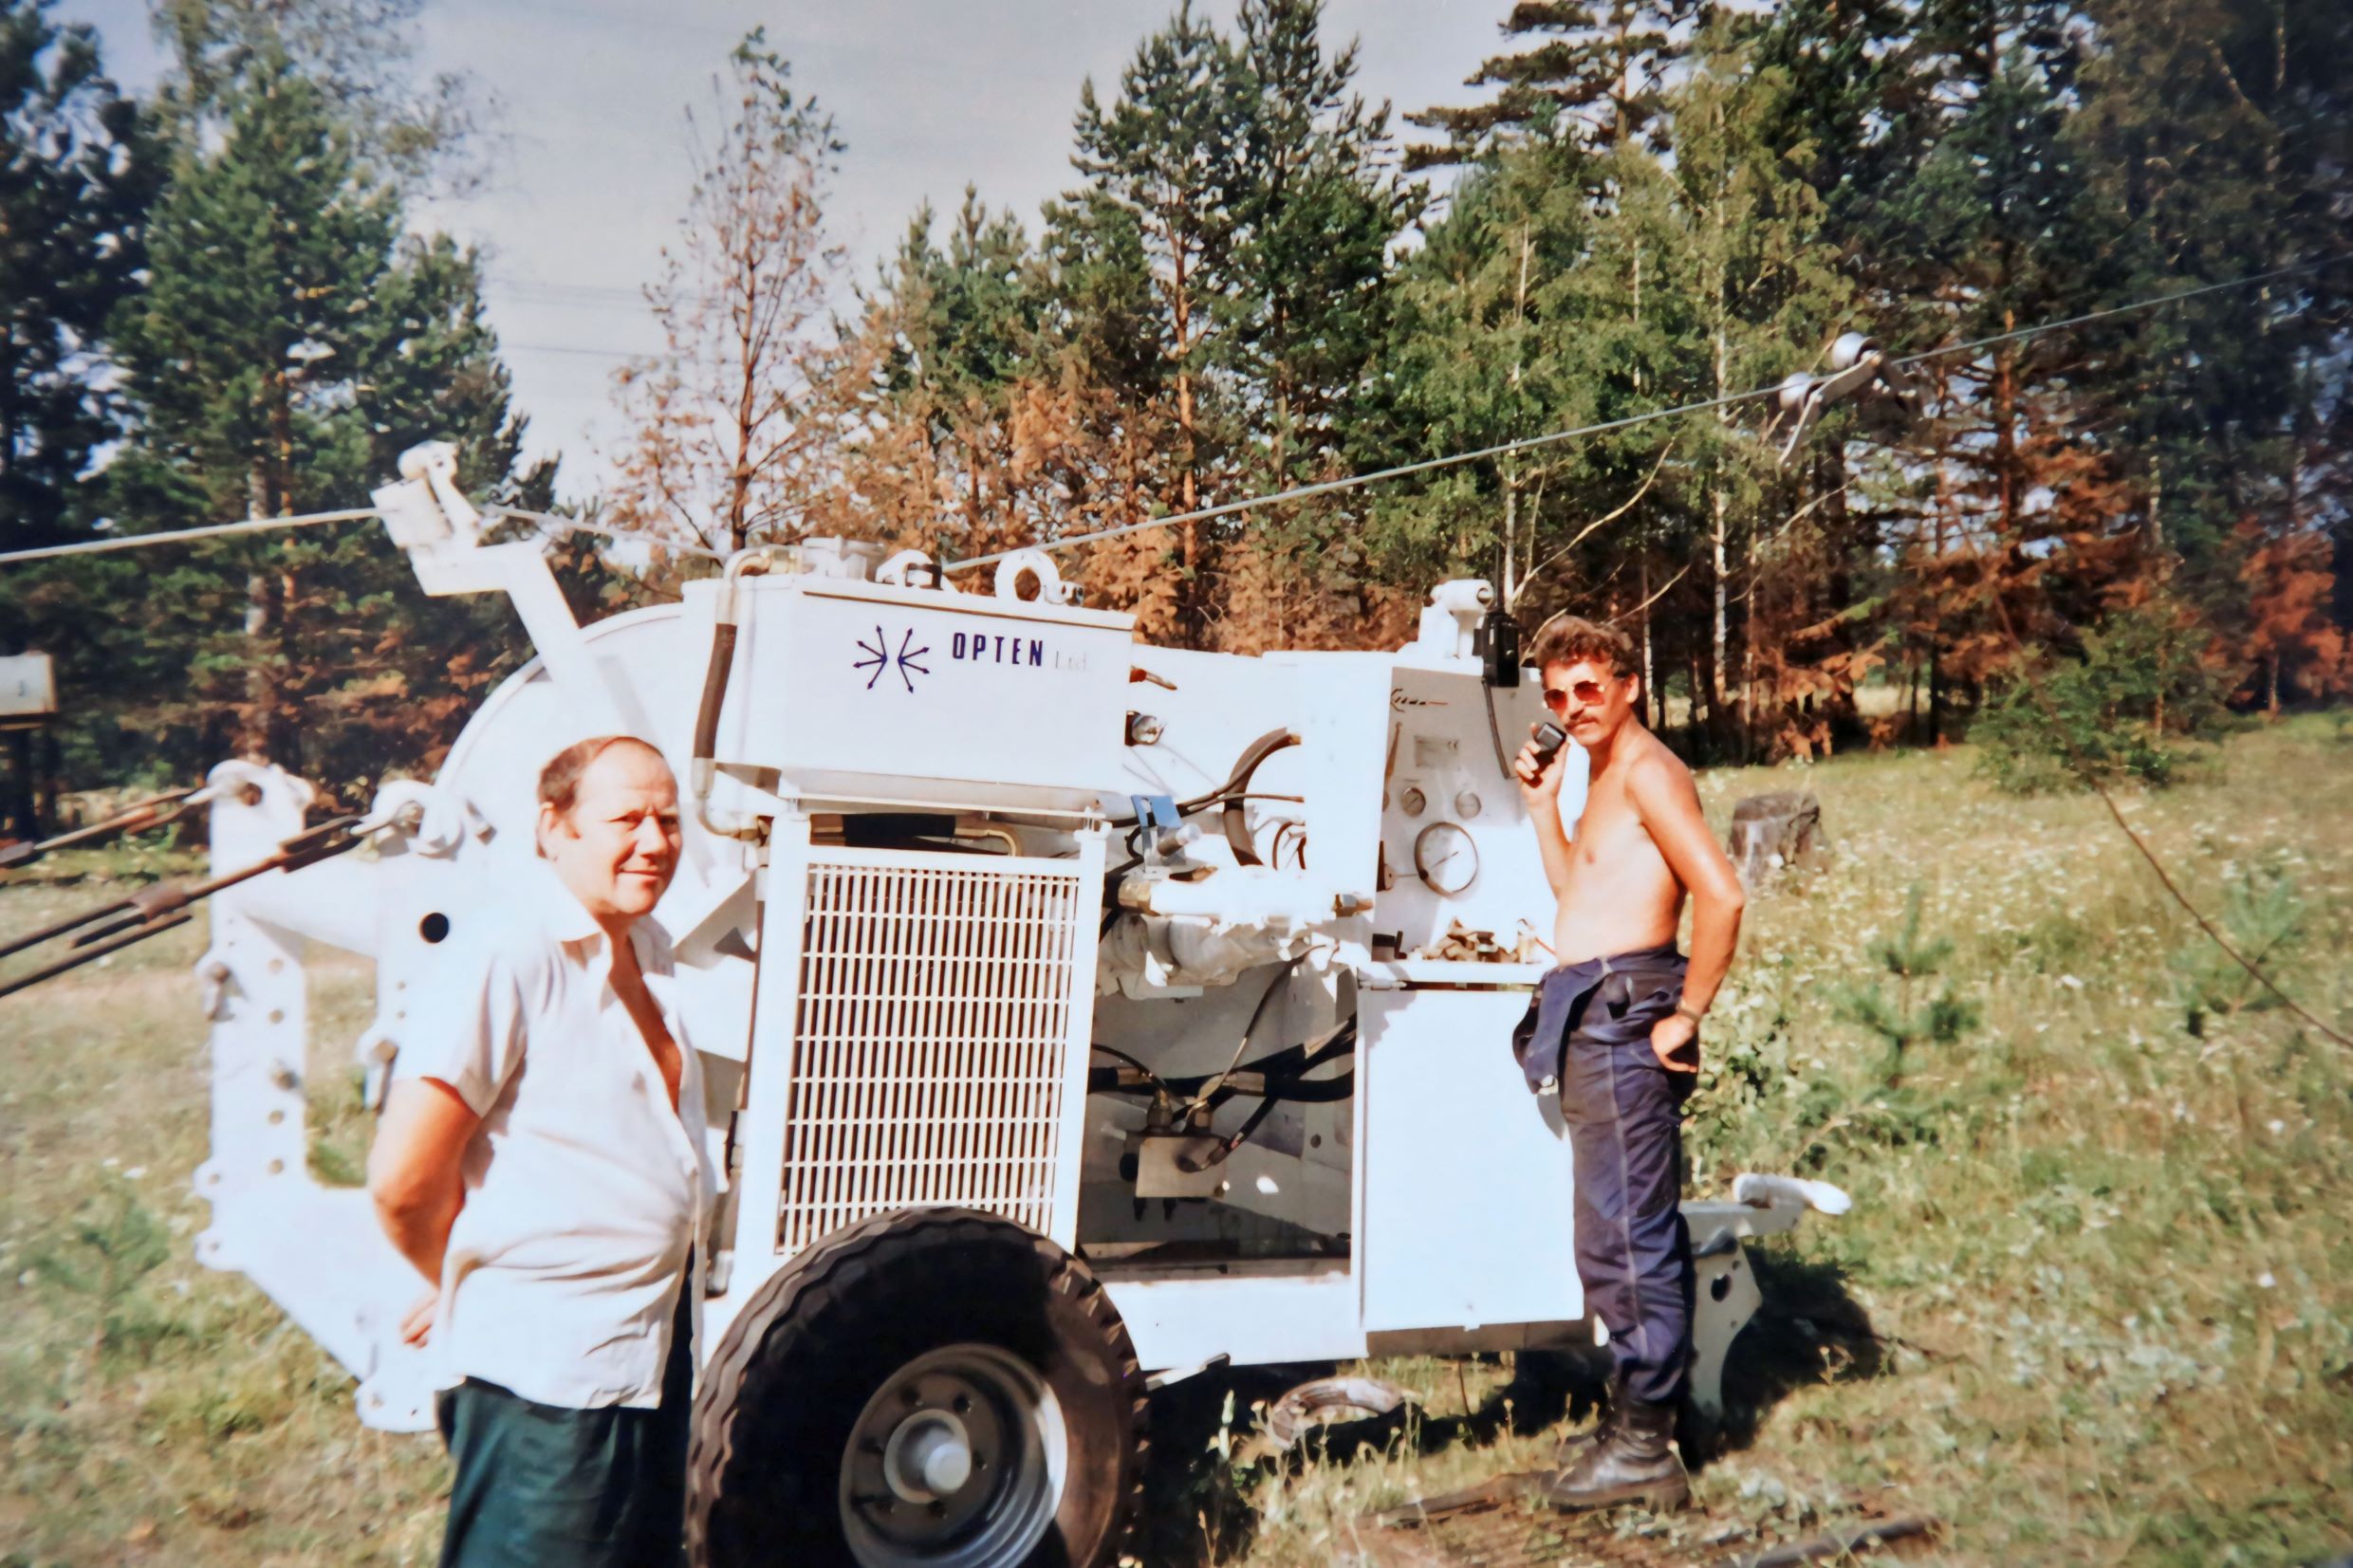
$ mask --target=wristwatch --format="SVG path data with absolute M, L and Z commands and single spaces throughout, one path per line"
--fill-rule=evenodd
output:
M 1678 1000 L 1674 1009 L 1675 1013 L 1691 1021 L 1695 1026 L 1704 1022 L 1705 1009 L 1693 1009 L 1686 1001 Z

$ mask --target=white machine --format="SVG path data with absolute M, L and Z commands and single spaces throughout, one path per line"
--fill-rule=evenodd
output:
M 1004 562 L 990 592 L 955 591 L 927 559 L 831 541 L 747 552 L 673 604 L 577 626 L 533 544 L 485 544 L 443 449 L 419 449 L 377 501 L 429 592 L 506 591 L 539 655 L 483 704 L 431 784 L 395 784 L 347 834 L 364 850 L 246 878 L 213 899 L 213 943 L 199 965 L 214 1062 L 204 1263 L 249 1275 L 357 1375 L 360 1418 L 393 1430 L 430 1425 L 432 1368 L 396 1332 L 417 1281 L 379 1234 L 363 1191 L 321 1186 L 305 1171 L 305 951 L 318 942 L 375 960 L 379 1012 L 357 1048 L 375 1087 L 405 1043 L 408 1017 L 531 848 L 536 773 L 564 745 L 625 730 L 660 747 L 690 796 L 682 867 L 658 915 L 677 944 L 683 1012 L 705 1063 L 713 1152 L 729 1181 L 708 1266 L 689 1538 L 696 1561 L 963 1565 L 1114 1561 L 1135 1508 L 1144 1389 L 1202 1367 L 1594 1342 L 1572 1262 L 1569 1145 L 1554 1101 L 1529 1096 L 1508 1042 L 1544 968 L 1550 900 L 1506 759 L 1540 714 L 1534 680 L 1491 685 L 1473 647 L 1490 588 L 1459 581 L 1435 590 L 1416 641 L 1396 653 L 1201 654 L 1139 645 L 1127 617 L 1083 608 L 1044 552 Z M 1740 1243 L 1844 1200 L 1813 1185 L 1747 1178 L 1731 1200 L 1686 1206 L 1700 1261 L 1695 1396 L 1715 1401 L 1726 1347 L 1759 1302 Z M 215 875 L 250 869 L 304 830 L 309 790 L 279 770 L 229 763 L 210 779 Z

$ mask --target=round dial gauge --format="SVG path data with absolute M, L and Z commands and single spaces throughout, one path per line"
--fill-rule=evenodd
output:
M 1403 791 L 1399 804 L 1408 817 L 1419 817 L 1427 806 L 1426 795 L 1419 787 L 1409 786 Z
M 1477 874 L 1478 862 L 1474 842 L 1464 828 L 1450 821 L 1437 821 L 1423 829 L 1415 841 L 1414 854 L 1416 871 L 1425 885 L 1441 895 L 1455 895 L 1470 888 Z

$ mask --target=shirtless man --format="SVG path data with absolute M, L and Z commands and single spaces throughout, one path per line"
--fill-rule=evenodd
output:
M 1553 950 L 1560 966 L 1547 976 L 1516 1046 L 1532 1090 L 1556 1086 L 1573 1144 L 1575 1253 L 1589 1309 L 1608 1327 L 1615 1372 L 1607 1419 L 1589 1441 L 1573 1446 L 1548 1490 L 1555 1506 L 1583 1509 L 1636 1500 L 1669 1508 L 1688 1501 L 1688 1479 L 1670 1443 L 1685 1377 L 1694 1274 L 1687 1230 L 1679 1212 L 1681 1105 L 1698 1071 L 1697 1031 L 1733 957 L 1744 897 L 1739 881 L 1704 821 L 1691 774 L 1639 718 L 1640 685 L 1625 636 L 1581 619 L 1559 618 L 1540 635 L 1529 660 L 1542 672 L 1545 702 L 1589 760 L 1587 798 L 1573 839 L 1562 829 L 1558 802 L 1566 747 L 1541 762 L 1532 738 L 1514 764 L 1557 905 Z M 1686 895 L 1694 906 L 1689 964 L 1675 946 Z

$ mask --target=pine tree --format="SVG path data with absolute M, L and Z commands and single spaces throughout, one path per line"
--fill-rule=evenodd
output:
M 1409 147 L 1408 169 L 1476 161 L 1519 138 L 1563 137 L 1600 150 L 1647 137 L 1655 151 L 1665 145 L 1657 124 L 1672 65 L 1682 54 L 1684 35 L 1701 9 L 1695 0 L 1518 0 L 1499 28 L 1508 39 L 1540 38 L 1533 47 L 1487 59 L 1464 84 L 1499 88 L 1491 101 L 1465 107 L 1434 107 L 1407 117 L 1409 123 L 1445 133 L 1446 141 Z
M 1121 345 L 1128 369 L 1142 370 L 1134 350 L 1156 341 L 1164 362 L 1123 392 L 1141 404 L 1165 376 L 1178 438 L 1170 510 L 1190 512 L 1202 505 L 1205 476 L 1225 456 L 1226 442 L 1209 400 L 1214 300 L 1230 277 L 1236 226 L 1232 203 L 1239 153 L 1241 89 L 1238 64 L 1231 45 L 1185 1 L 1168 24 L 1142 43 L 1120 77 L 1118 97 L 1105 106 L 1089 80 L 1084 86 L 1075 123 L 1073 164 L 1089 182 L 1065 204 L 1069 232 L 1095 252 L 1090 265 L 1127 260 L 1122 242 L 1135 241 L 1158 307 L 1139 342 Z M 1185 524 L 1176 533 L 1183 636 L 1199 641 L 1209 615 L 1210 548 L 1199 525 Z
M 1361 389 L 1385 328 L 1386 249 L 1421 209 L 1422 192 L 1399 183 L 1383 166 L 1390 153 L 1386 104 L 1370 109 L 1355 92 L 1356 46 L 1326 54 L 1321 38 L 1322 0 L 1245 0 L 1238 17 L 1241 115 L 1232 196 L 1235 233 L 1228 284 L 1215 302 L 1229 345 L 1219 361 L 1232 377 L 1256 390 L 1255 443 L 1265 452 L 1264 480 L 1282 484 L 1337 441 L 1333 421 Z
M 907 518 L 905 527 L 928 549 L 948 517 L 960 518 L 959 550 L 980 554 L 1021 540 L 1008 536 L 1012 412 L 1026 379 L 1037 376 L 1043 304 L 1035 286 L 1035 265 L 1026 234 L 1010 213 L 992 213 L 969 186 L 942 247 L 934 242 L 932 212 L 923 208 L 903 240 L 879 302 L 880 318 L 870 330 L 880 336 L 895 418 L 910 427 L 910 437 L 920 441 L 925 471 L 924 515 Z
M 2131 6 L 2089 0 L 2102 47 L 2084 63 L 2068 135 L 2100 198 L 2119 212 L 2131 292 L 2157 293 L 2342 254 L 2344 215 L 2353 185 L 2353 11 L 2310 0 L 2164 0 Z M 2353 318 L 2353 275 L 2341 266 L 2187 302 L 2143 323 L 2081 397 L 2096 408 L 2140 493 L 2136 512 L 2150 548 L 2175 584 L 2238 639 L 2254 636 L 2268 616 L 2246 596 L 2273 568 L 2256 563 L 2333 519 L 2343 538 L 2343 330 Z
M 59 27 L 50 19 L 51 0 L 8 0 L 0 8 L 0 549 L 56 544 L 88 521 L 86 507 L 76 517 L 75 489 L 97 450 L 120 433 L 119 410 L 98 373 L 107 315 L 134 288 L 142 257 L 142 224 L 160 169 L 151 125 L 137 104 L 121 96 L 102 71 L 97 37 L 86 26 Z M 0 621 L 0 647 L 13 643 L 25 631 Z
M 1391 295 L 1387 249 L 1424 206 L 1425 194 L 1395 176 L 1385 105 L 1368 107 L 1355 91 L 1356 46 L 1324 48 L 1322 0 L 1246 0 L 1237 17 L 1240 126 L 1232 196 L 1235 233 L 1228 278 L 1212 305 L 1220 324 L 1214 363 L 1234 407 L 1241 444 L 1233 462 L 1238 482 L 1262 490 L 1285 488 L 1344 470 L 1347 432 L 1380 372 L 1378 354 L 1388 334 Z M 1356 642 L 1373 612 L 1349 506 L 1339 500 L 1259 513 L 1240 524 L 1218 584 L 1215 645 L 1241 649 Z

